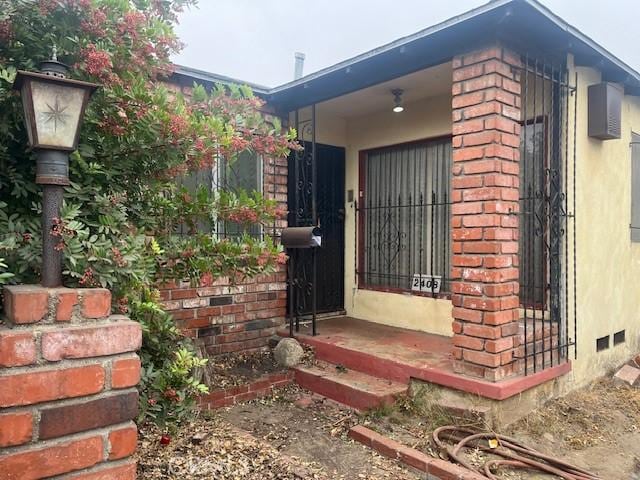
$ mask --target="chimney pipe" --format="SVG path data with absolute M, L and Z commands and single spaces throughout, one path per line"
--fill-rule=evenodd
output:
M 295 52 L 294 56 L 295 58 L 294 76 L 294 80 L 296 80 L 302 77 L 303 75 L 304 64 L 305 58 L 305 54 L 300 52 Z

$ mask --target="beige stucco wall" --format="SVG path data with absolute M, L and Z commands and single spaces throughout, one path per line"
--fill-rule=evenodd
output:
M 451 134 L 451 97 L 439 96 L 406 104 L 404 113 L 395 114 L 389 109 L 362 116 L 342 118 L 331 115 L 330 111 L 319 106 L 316 115 L 316 137 L 318 142 L 345 147 L 346 152 L 345 167 L 345 191 L 353 190 L 355 199 L 358 195 L 358 179 L 359 151 L 367 149 L 391 145 L 416 140 Z M 358 289 L 356 282 L 356 215 L 354 202 L 347 202 L 345 222 L 345 309 L 348 315 L 375 322 L 416 330 L 426 331 L 443 335 L 451 335 L 451 301 L 444 299 L 435 299 L 407 294 L 390 293 Z M 308 118 L 308 109 L 300 113 L 300 118 Z
M 589 138 L 587 132 L 588 106 L 587 102 L 588 86 L 601 82 L 600 72 L 590 68 L 577 68 L 578 78 L 577 101 L 576 175 L 577 187 L 576 199 L 577 285 L 577 345 L 578 357 L 573 366 L 573 379 L 577 387 L 590 379 L 607 373 L 611 368 L 619 365 L 640 349 L 640 244 L 630 242 L 631 173 L 631 131 L 640 132 L 640 97 L 625 96 L 622 113 L 622 139 L 605 141 Z M 611 348 L 596 353 L 596 338 L 611 335 Z M 626 329 L 626 343 L 613 347 L 613 333 Z
M 346 253 L 345 278 L 345 307 L 348 314 L 355 317 L 400 327 L 451 336 L 452 332 L 451 301 L 444 299 L 435 299 L 408 294 L 390 293 L 356 289 L 355 255 L 356 235 L 355 223 L 356 219 L 354 204 L 347 204 L 345 221 Z M 451 113 L 451 97 L 441 96 L 405 105 L 405 111 L 397 115 L 389 109 L 369 116 L 348 119 L 347 126 L 346 171 L 346 190 L 353 189 L 357 199 L 359 154 L 361 150 L 450 134 L 452 126 Z

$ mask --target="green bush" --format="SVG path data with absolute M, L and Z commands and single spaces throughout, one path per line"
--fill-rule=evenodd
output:
M 196 395 L 206 389 L 193 378 L 194 369 L 203 363 L 160 306 L 154 285 L 166 280 L 210 281 L 218 276 L 247 277 L 274 270 L 286 257 L 272 242 L 244 236 L 232 242 L 197 230 L 196 226 L 222 219 L 239 223 L 247 232 L 254 223 L 271 224 L 285 213 L 257 192 L 209 191 L 203 187 L 192 193 L 176 184 L 175 178 L 213 166 L 222 158 L 231 164 L 241 152 L 250 151 L 267 157 L 283 157 L 296 147 L 294 131 L 283 132 L 279 120 L 261 115 L 262 102 L 246 86 L 217 87 L 209 91 L 196 84 L 189 99 L 166 88 L 160 80 L 172 67 L 168 57 L 181 48 L 173 30 L 179 11 L 194 4 L 194 0 L 0 0 L 0 283 L 29 283 L 38 281 L 41 262 L 41 192 L 35 181 L 35 154 L 28 149 L 19 95 L 11 89 L 17 69 L 35 70 L 39 62 L 48 59 L 55 44 L 59 59 L 73 67 L 72 77 L 102 84 L 87 108 L 78 148 L 70 157 L 70 186 L 65 189 L 64 205 L 54 230 L 64 255 L 64 281 L 67 286 L 106 287 L 113 291 L 115 307 L 141 323 L 144 330 L 141 416 L 169 426 L 188 413 Z M 176 235 L 177 228 L 186 228 L 189 235 Z

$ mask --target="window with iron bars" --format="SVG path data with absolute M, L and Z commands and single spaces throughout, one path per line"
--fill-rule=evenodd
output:
M 184 177 L 179 182 L 191 192 L 195 192 L 199 186 L 205 185 L 213 192 L 219 189 L 236 192 L 244 191 L 249 192 L 255 191 L 262 192 L 263 186 L 263 165 L 261 156 L 254 152 L 246 151 L 239 154 L 235 160 L 229 161 L 223 158 L 219 159 L 213 167 L 201 170 Z M 263 237 L 263 229 L 261 224 L 242 225 L 233 222 L 214 219 L 210 222 L 202 222 L 197 229 L 201 232 L 210 232 L 222 238 L 238 239 L 244 235 L 259 238 Z M 179 234 L 189 234 L 181 229 Z
M 421 141 L 362 152 L 360 168 L 359 237 L 359 263 L 358 267 L 359 287 L 387 291 L 412 291 L 417 294 L 435 295 L 449 291 L 449 275 L 451 251 L 450 222 L 451 138 Z

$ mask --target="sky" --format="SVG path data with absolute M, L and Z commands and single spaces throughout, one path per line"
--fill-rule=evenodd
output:
M 306 56 L 304 71 L 306 75 L 415 32 L 486 3 L 486 0 L 199 0 L 199 6 L 183 12 L 176 32 L 186 45 L 185 49 L 173 59 L 178 64 L 232 77 L 245 81 L 271 87 L 293 80 L 294 52 L 303 52 Z M 640 0 L 540 0 L 548 8 L 636 70 L 640 72 L 640 29 L 637 22 L 640 17 Z

